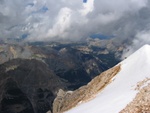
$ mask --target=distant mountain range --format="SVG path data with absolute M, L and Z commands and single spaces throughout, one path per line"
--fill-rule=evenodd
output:
M 82 86 L 85 85 L 95 77 L 104 71 L 115 65 L 120 61 L 119 56 L 123 50 L 123 46 L 115 46 L 111 41 L 107 42 L 103 40 L 97 39 L 89 39 L 85 42 L 45 42 L 23 43 L 19 44 L 15 42 L 4 42 L 6 41 L 0 43 L 0 101 L 1 99 L 0 106 L 0 112 L 3 113 L 45 113 L 49 110 L 52 110 L 52 106 L 54 99 L 57 95 L 59 89 L 68 90 L 73 90 L 77 89 Z

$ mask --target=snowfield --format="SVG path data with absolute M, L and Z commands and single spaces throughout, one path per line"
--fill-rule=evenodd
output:
M 139 91 L 134 89 L 137 87 L 137 83 L 147 78 L 150 78 L 150 45 L 144 45 L 144 46 L 130 56 L 119 64 L 121 64 L 121 69 L 119 73 L 112 79 L 113 81 L 105 87 L 102 91 L 97 94 L 95 98 L 85 103 L 80 103 L 79 105 L 72 109 L 66 112 L 67 113 L 118 113 L 123 109 L 125 108 L 127 104 L 128 104 L 134 99 L 136 95 Z

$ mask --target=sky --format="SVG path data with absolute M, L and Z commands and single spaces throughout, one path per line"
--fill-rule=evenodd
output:
M 127 39 L 131 40 L 131 44 L 127 47 L 131 50 L 124 53 L 127 55 L 133 52 L 134 50 L 147 43 L 150 44 L 150 38 L 149 40 L 150 32 L 150 1 L 146 0 L 0 0 L 0 37 L 5 39 L 10 38 L 23 38 L 28 41 L 46 41 L 65 40 L 69 40 L 78 41 L 83 40 L 87 38 L 93 34 L 100 34 L 108 36 L 112 36 L 121 41 Z

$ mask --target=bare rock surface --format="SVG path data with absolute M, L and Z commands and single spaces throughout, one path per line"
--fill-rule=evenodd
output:
M 55 100 L 54 99 L 53 108 L 53 113 L 60 113 L 68 110 L 76 106 L 81 103 L 88 101 L 93 98 L 94 98 L 97 93 L 99 92 L 112 81 L 112 79 L 120 70 L 120 65 L 119 65 L 115 67 L 110 69 L 109 70 L 104 72 L 98 76 L 96 77 L 90 82 L 86 85 L 72 92 L 71 91 L 67 92 L 63 91 L 64 90 L 59 90 L 59 91 Z
M 137 84 L 136 90 L 139 90 L 139 92 L 131 103 L 128 104 L 125 109 L 124 109 L 119 113 L 150 113 L 150 83 L 148 83 L 150 80 L 149 78 L 146 78 L 146 79 L 138 83 Z M 146 85 L 144 84 L 148 84 L 146 86 L 142 88 L 142 86 Z

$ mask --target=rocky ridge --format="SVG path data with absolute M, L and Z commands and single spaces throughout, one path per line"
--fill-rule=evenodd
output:
M 59 91 L 56 98 L 55 99 L 53 105 L 53 113 L 61 113 L 72 108 L 73 107 L 77 106 L 78 104 L 83 103 L 90 100 L 90 99 L 94 98 L 95 95 L 99 92 L 112 81 L 112 79 L 120 70 L 120 65 L 117 66 L 106 71 L 101 74 L 93 79 L 93 80 L 86 85 L 72 92 L 73 91 L 65 92 L 63 90 L 59 90 Z
M 116 71 L 116 73 L 111 79 L 111 76 L 107 76 L 107 75 L 109 75 L 106 70 L 106 76 L 101 76 L 102 77 L 107 78 L 105 82 L 105 79 L 102 79 L 104 81 L 102 82 L 98 80 L 102 80 L 100 78 L 94 79 L 86 86 L 84 86 L 73 92 L 65 92 L 61 90 L 59 91 L 58 95 L 53 104 L 53 112 L 56 113 L 78 113 L 76 112 L 83 113 L 149 113 L 150 111 L 150 98 L 149 94 L 150 90 L 150 80 L 149 76 L 150 70 L 149 71 L 150 63 L 150 45 L 145 45 L 142 47 L 115 67 L 120 66 L 122 67 L 117 69 L 120 71 Z M 95 82 L 91 85 L 89 85 L 92 83 L 93 80 Z M 104 85 L 101 88 L 101 84 L 106 84 Z M 100 83 L 97 84 L 96 80 Z M 113 69 L 110 73 L 113 73 Z

